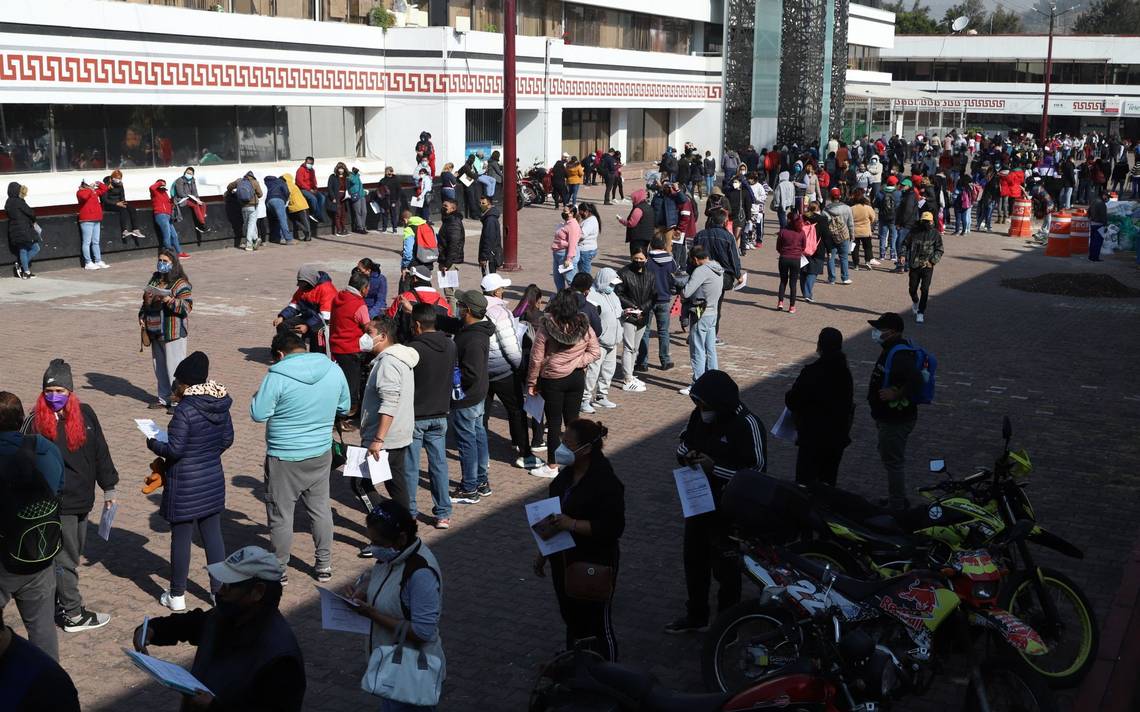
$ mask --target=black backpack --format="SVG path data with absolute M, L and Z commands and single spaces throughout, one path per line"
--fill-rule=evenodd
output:
M 883 216 L 893 222 L 897 209 L 897 189 L 890 191 L 884 191 L 881 200 L 881 212 Z
M 26 575 L 40 571 L 50 566 L 61 547 L 62 538 L 59 499 L 37 467 L 35 450 L 36 436 L 24 436 L 21 446 L 0 465 L 0 562 L 8 573 Z

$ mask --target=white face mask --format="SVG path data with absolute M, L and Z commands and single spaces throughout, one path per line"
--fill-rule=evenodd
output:
M 359 338 L 358 343 L 360 351 L 366 353 L 370 353 L 374 347 L 374 339 L 370 334 L 364 333 Z
M 881 330 L 872 328 L 870 336 L 873 342 L 877 343 L 877 344 L 882 342 L 882 334 Z
M 709 424 L 713 423 L 715 421 L 716 415 L 715 411 L 711 411 L 701 410 L 700 413 L 701 418 L 704 423 Z

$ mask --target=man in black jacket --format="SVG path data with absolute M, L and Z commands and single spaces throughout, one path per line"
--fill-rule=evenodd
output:
M 293 631 L 279 610 L 282 588 L 280 580 L 284 572 L 275 555 L 258 546 L 247 546 L 229 555 L 224 561 L 208 565 L 209 575 L 222 583 L 215 608 L 150 619 L 135 629 L 133 639 L 135 650 L 147 654 L 148 645 L 167 646 L 187 642 L 198 648 L 190 672 L 211 691 L 184 695 L 182 710 L 221 712 L 244 712 L 248 710 L 273 710 L 277 712 L 299 712 L 303 707 L 306 679 L 301 651 Z
M 895 220 L 898 244 L 900 247 L 898 255 L 899 261 L 891 272 L 896 273 L 903 273 L 909 269 L 909 265 L 906 266 L 901 246 L 908 232 L 916 225 L 919 215 L 917 197 L 914 191 L 911 178 L 906 178 L 901 181 Z
M 439 252 L 438 263 L 440 270 L 446 273 L 464 262 L 465 230 L 462 217 L 459 211 L 457 202 L 452 199 L 444 199 L 441 206 L 442 214 L 442 222 L 437 235 L 438 248 Z M 451 308 L 452 313 L 456 312 L 455 287 L 444 287 L 443 292 Z
M 614 149 L 610 148 L 602 157 L 599 167 L 605 186 L 604 197 L 604 204 L 611 205 L 615 186 L 616 172 L 616 160 L 614 154 Z
M 817 340 L 818 359 L 804 367 L 791 388 L 785 395 L 785 406 L 792 414 L 796 428 L 797 459 L 796 464 L 796 483 L 808 485 L 818 481 L 835 487 L 839 465 L 844 451 L 851 441 L 849 435 L 854 415 L 853 378 L 842 350 L 843 336 L 837 329 L 827 327 L 821 330 Z
M 475 289 L 458 293 L 459 313 L 463 326 L 455 337 L 457 353 L 458 379 L 453 378 L 449 427 L 454 431 L 462 471 L 461 484 L 452 494 L 452 499 L 463 504 L 473 504 L 492 493 L 488 478 L 489 455 L 483 415 L 489 383 L 488 364 L 490 339 L 495 331 L 494 324 L 485 319 L 488 302 L 485 296 Z
M 903 336 L 904 324 L 902 317 L 890 311 L 868 322 L 872 328 L 872 339 L 881 345 L 881 351 L 872 372 L 866 397 L 878 431 L 878 451 L 887 472 L 889 497 L 888 504 L 895 509 L 906 509 L 909 505 L 905 483 L 905 452 L 908 439 L 916 424 L 917 406 L 913 399 L 921 386 L 921 377 L 911 353 L 904 349 L 890 355 L 896 347 L 909 345 Z M 890 359 L 889 383 L 884 379 L 888 355 Z
M 717 321 L 716 326 L 718 344 L 722 343 L 719 338 L 719 332 L 723 311 L 722 305 L 725 294 L 742 281 L 743 277 L 738 248 L 735 238 L 725 227 L 726 214 L 722 211 L 714 210 L 708 216 L 709 227 L 697 233 L 693 241 L 693 245 L 702 245 L 708 253 L 710 259 L 715 261 L 724 268 L 724 284 L 720 299 L 717 305 Z
M 407 345 L 418 353 L 420 358 L 413 370 L 415 384 L 414 401 L 414 413 L 415 419 L 412 442 L 407 449 L 406 472 L 413 475 L 419 473 L 421 447 L 427 451 L 428 474 L 433 500 L 434 527 L 438 529 L 449 529 L 452 505 L 449 493 L 449 477 L 446 453 L 446 438 L 450 405 L 452 375 L 456 365 L 457 353 L 455 342 L 446 334 L 436 331 L 437 314 L 434 305 L 420 303 L 413 306 L 411 316 L 413 338 Z M 416 517 L 415 498 L 412 497 L 410 513 Z
M 575 275 L 570 285 L 578 301 L 579 311 L 586 316 L 596 336 L 601 336 L 602 330 L 599 308 L 585 299 L 589 294 L 594 281 L 590 273 L 580 272 Z
M 480 199 L 482 230 L 481 228 L 478 257 L 483 277 L 490 273 L 495 273 L 502 264 L 502 242 L 499 207 L 494 206 L 492 199 L 485 196 Z
M 741 594 L 738 544 L 729 536 L 730 528 L 719 511 L 722 490 L 739 469 L 766 470 L 766 432 L 764 424 L 741 402 L 738 385 L 724 371 L 708 370 L 689 388 L 694 407 L 675 453 L 680 464 L 701 468 L 708 479 L 717 510 L 685 518 L 683 554 L 687 593 L 686 614 L 665 627 L 665 633 L 683 633 L 703 631 L 708 628 L 711 576 L 718 581 L 717 612 L 722 612 L 739 602 Z
M 555 162 L 550 173 L 553 198 L 555 209 L 562 205 L 567 205 L 569 200 L 569 190 L 567 182 L 568 174 L 566 163 L 570 158 L 569 154 L 563 153 L 559 160 Z
M 646 327 L 656 299 L 657 289 L 655 278 L 648 270 L 648 254 L 640 247 L 636 247 L 628 265 L 619 270 L 618 276 L 621 281 L 614 289 L 623 309 L 622 320 L 622 341 L 623 349 L 621 357 L 623 379 L 622 390 L 629 392 L 644 392 L 646 388 L 644 383 L 634 375 L 637 369 L 635 362 Z M 649 366 L 645 366 L 640 369 L 647 372 Z

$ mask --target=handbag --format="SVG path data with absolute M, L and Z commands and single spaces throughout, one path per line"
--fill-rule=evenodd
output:
M 568 598 L 586 601 L 606 601 L 612 596 L 615 587 L 616 573 L 614 567 L 600 564 L 581 561 L 566 564 L 564 582 L 565 592 Z
M 338 426 L 336 429 L 337 435 L 337 439 L 333 440 L 331 447 L 331 460 L 330 471 L 334 472 L 345 465 L 347 461 L 347 447 L 343 440 L 343 435 Z
M 444 663 L 443 658 L 404 643 L 411 623 L 402 620 L 397 629 L 397 641 L 393 644 L 378 646 L 371 652 L 366 670 L 361 682 L 361 688 L 370 694 L 389 700 L 417 706 L 434 706 L 438 704 L 443 681 Z

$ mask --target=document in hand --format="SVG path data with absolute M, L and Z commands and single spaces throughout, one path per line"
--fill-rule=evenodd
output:
M 453 269 L 442 273 L 439 279 L 439 286 L 441 289 L 446 288 L 459 288 L 459 273 L 457 269 Z
M 355 612 L 358 603 L 348 598 L 326 588 L 316 586 L 320 594 L 322 625 L 323 630 L 327 630 L 361 634 L 369 634 L 371 623 L 369 619 Z
M 115 502 L 108 508 L 103 509 L 98 530 L 99 536 L 108 542 L 113 522 L 117 512 L 119 502 Z
M 152 438 L 160 442 L 167 442 L 167 433 L 157 426 L 154 420 L 148 419 L 135 419 L 137 428 L 148 438 Z
M 167 297 L 172 296 L 172 291 L 167 289 L 163 289 L 158 287 L 152 286 L 147 286 L 144 292 L 153 296 L 163 297 Z
M 732 287 L 732 291 L 739 291 L 744 289 L 747 285 L 747 280 L 748 274 L 744 272 L 741 276 L 741 281 L 737 284 Z
M 552 514 L 561 514 L 560 501 L 556 496 L 525 505 L 526 515 L 533 535 L 541 554 L 547 556 L 575 547 L 575 543 L 570 533 L 562 530 L 548 539 L 544 539 L 533 529 L 534 525 Z
M 369 456 L 367 449 L 362 447 L 348 446 L 345 455 L 346 459 L 342 474 L 347 477 L 357 477 L 361 478 L 368 477 L 374 485 L 392 479 L 392 475 L 388 461 L 388 454 L 386 450 L 382 450 L 378 459 Z
M 525 413 L 537 422 L 541 424 L 544 418 L 544 408 L 545 402 L 542 396 L 538 395 L 532 396 L 528 394 L 524 396 L 523 408 Z
M 567 265 L 563 264 L 558 267 L 558 273 L 563 274 L 575 269 L 575 264 L 571 263 L 573 264 Z
M 687 518 L 715 510 L 715 505 L 708 479 L 703 469 L 696 467 L 683 467 L 673 471 L 679 496 L 682 504 L 683 516 Z
M 181 693 L 192 695 L 201 690 L 213 694 L 209 689 L 188 671 L 177 665 L 123 647 L 124 651 L 136 666 L 153 677 L 156 681 Z
M 797 437 L 797 432 L 791 411 L 786 406 L 774 425 L 771 430 L 772 435 L 780 439 L 789 441 L 794 443 Z

